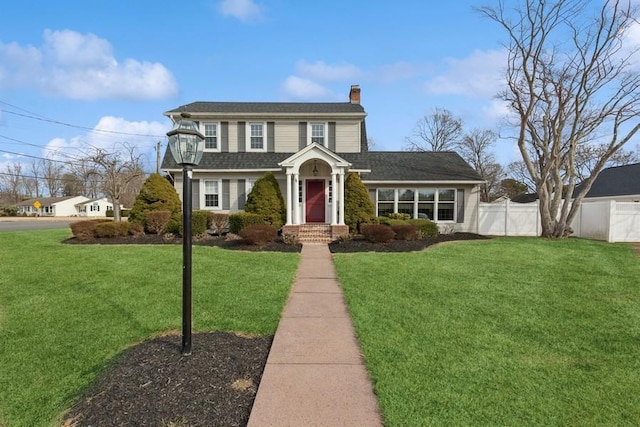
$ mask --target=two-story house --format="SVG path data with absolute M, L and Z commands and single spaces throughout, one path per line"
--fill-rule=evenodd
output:
M 441 225 L 449 225 L 457 231 L 477 232 L 480 176 L 455 152 L 399 152 L 369 151 L 367 145 L 366 114 L 360 102 L 360 87 L 355 85 L 350 90 L 348 102 L 279 103 L 275 102 L 194 102 L 164 113 L 176 123 L 183 111 L 189 113 L 205 137 L 205 151 L 200 164 L 193 169 L 193 208 L 233 213 L 242 209 L 254 182 L 267 171 L 273 172 L 279 182 L 287 210 L 285 231 L 294 232 L 303 224 L 323 224 L 331 228 L 333 237 L 344 233 L 344 186 L 347 172 L 357 172 L 367 187 L 378 216 L 394 212 L 408 213 L 415 218 L 429 218 Z M 161 168 L 174 176 L 176 189 L 181 193 L 182 185 L 180 170 L 167 149 Z

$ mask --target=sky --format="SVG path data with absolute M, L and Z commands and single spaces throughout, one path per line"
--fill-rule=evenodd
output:
M 347 0 L 305 1 L 283 0 L 193 0 L 185 3 L 156 0 L 59 0 L 52 2 L 25 0 L 5 4 L 0 15 L 0 171 L 15 161 L 30 163 L 35 157 L 76 158 L 89 147 L 109 148 L 124 142 L 134 145 L 147 160 L 148 171 L 155 171 L 155 149 L 158 141 L 166 149 L 166 134 L 172 123 L 162 113 L 188 103 L 198 101 L 321 102 L 347 102 L 350 85 L 357 84 L 361 86 L 361 102 L 367 114 L 367 131 L 377 150 L 394 151 L 406 149 L 406 138 L 412 134 L 417 121 L 437 108 L 446 108 L 463 119 L 465 130 L 476 128 L 499 130 L 507 109 L 495 96 L 501 85 L 506 55 L 501 43 L 506 39 L 499 27 L 473 10 L 493 0 L 426 1 L 422 0 Z M 496 158 L 504 164 L 519 158 L 511 140 L 499 139 L 495 148 Z

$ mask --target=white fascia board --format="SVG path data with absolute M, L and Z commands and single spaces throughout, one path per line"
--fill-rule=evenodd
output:
M 422 181 L 415 181 L 411 180 L 401 181 L 396 180 L 390 181 L 372 181 L 363 179 L 362 182 L 365 184 L 370 184 L 393 185 L 405 185 L 409 184 L 413 185 L 418 184 L 426 184 L 431 185 L 435 184 L 439 185 L 456 184 L 462 184 L 475 185 L 484 183 L 486 181 L 478 181 L 474 180 L 462 181 L 449 180 L 449 181 L 444 180 Z

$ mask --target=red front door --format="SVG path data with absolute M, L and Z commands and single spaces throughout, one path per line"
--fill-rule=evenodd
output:
M 318 222 L 325 223 L 325 199 L 324 180 L 306 180 L 306 222 Z

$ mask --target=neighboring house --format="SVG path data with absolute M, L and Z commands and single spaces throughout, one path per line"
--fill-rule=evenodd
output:
M 18 212 L 17 210 L 18 215 L 34 215 L 55 217 L 78 216 L 80 212 L 75 205 L 89 200 L 89 198 L 82 196 L 70 196 L 68 197 L 48 197 L 36 198 L 23 201 L 17 204 Z M 36 208 L 36 204 L 41 207 Z
M 379 216 L 394 212 L 408 213 L 415 218 L 428 218 L 461 231 L 477 232 L 477 212 L 479 201 L 479 185 L 484 181 L 458 154 L 451 152 L 368 152 L 364 109 L 360 104 L 360 88 L 352 85 L 347 103 L 195 102 L 164 113 L 176 123 L 182 112 L 189 112 L 205 137 L 205 151 L 200 164 L 193 169 L 193 208 L 231 213 L 242 210 L 253 183 L 267 171 L 273 172 L 279 182 L 287 209 L 285 230 L 295 231 L 303 224 L 324 224 L 330 226 L 334 235 L 344 234 L 344 185 L 347 172 L 357 172 L 366 186 Z M 173 175 L 177 192 L 182 193 L 181 170 L 167 149 L 161 168 Z
M 113 203 L 109 202 L 107 198 L 99 198 L 97 199 L 92 199 L 80 202 L 76 206 L 80 216 L 95 217 L 106 217 L 108 211 L 113 211 Z
M 610 167 L 602 170 L 594 182 L 591 188 L 583 200 L 584 202 L 605 201 L 628 202 L 640 202 L 640 163 L 636 163 L 624 166 Z M 575 190 L 574 195 L 580 190 L 580 184 Z

